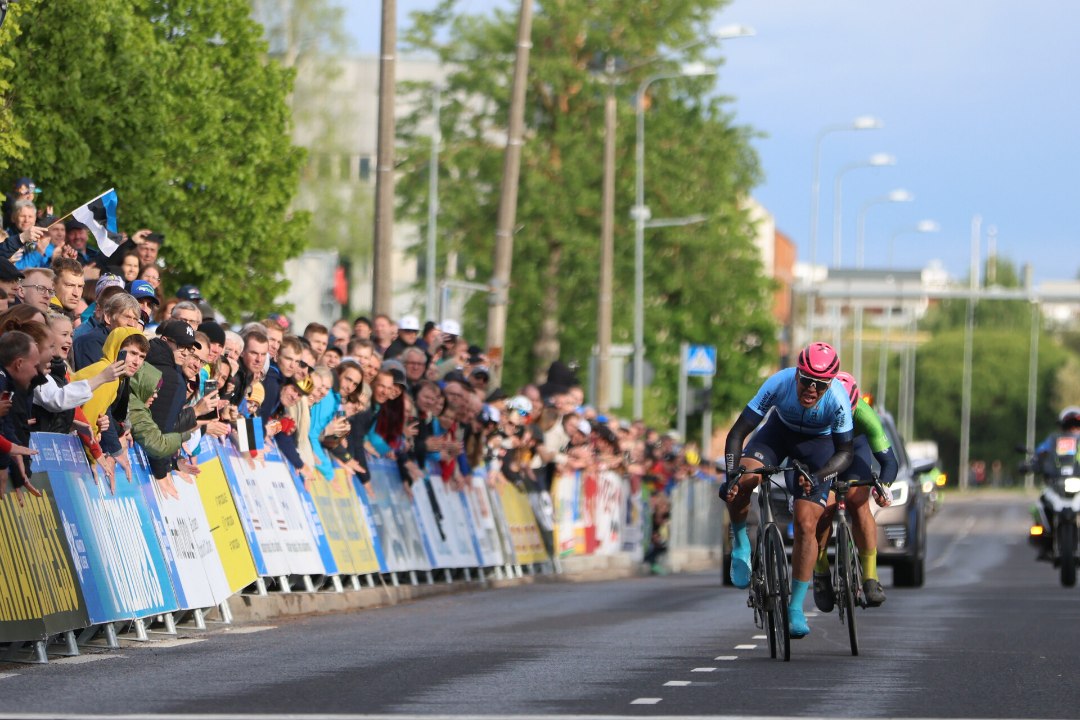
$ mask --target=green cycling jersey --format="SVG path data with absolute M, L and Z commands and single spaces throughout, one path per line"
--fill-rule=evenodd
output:
M 879 453 L 892 447 L 879 417 L 874 408 L 861 396 L 853 411 L 854 434 L 857 436 L 861 434 L 865 436 L 872 453 Z

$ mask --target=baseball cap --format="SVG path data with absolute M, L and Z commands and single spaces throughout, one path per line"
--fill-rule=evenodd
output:
M 23 273 L 16 268 L 15 265 L 8 260 L 0 258 L 0 280 L 8 281 L 23 279 L 24 277 Z
M 476 367 L 471 371 L 470 376 L 482 376 L 486 378 L 490 378 L 490 372 L 487 366 L 480 365 Z
M 275 323 L 283 330 L 288 330 L 290 326 L 290 322 L 287 317 L 279 313 L 272 313 L 267 318 Z
M 197 301 L 202 299 L 201 293 L 196 285 L 187 284 L 180 287 L 175 296 L 182 300 L 193 301 Z
M 516 395 L 509 400 L 506 404 L 506 409 L 509 411 L 515 411 L 523 415 L 530 415 L 533 410 L 533 405 L 530 399 L 522 395 Z
M 201 344 L 195 340 L 194 331 L 188 323 L 177 320 L 168 320 L 160 325 L 157 330 L 157 336 L 171 340 L 179 347 L 184 348 L 197 348 L 201 349 Z
M 419 331 L 420 327 L 419 322 L 417 317 L 413 315 L 405 315 L 398 322 L 398 327 L 399 331 Z
M 117 275 L 110 273 L 102 273 L 95 286 L 95 296 L 100 295 L 107 287 L 125 287 L 125 283 L 123 279 Z
M 147 280 L 136 280 L 132 282 L 130 294 L 137 299 L 149 299 L 154 305 L 158 305 L 159 301 L 156 296 L 156 293 L 152 285 Z
M 439 325 L 440 331 L 448 335 L 459 336 L 461 333 L 461 327 L 459 321 L 448 319 L 442 321 Z
M 66 230 L 70 230 L 87 229 L 86 225 L 79 221 L 74 219 L 68 219 L 64 225 Z

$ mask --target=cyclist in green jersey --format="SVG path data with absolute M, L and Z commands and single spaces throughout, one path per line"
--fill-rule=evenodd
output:
M 871 453 L 880 464 L 880 482 L 888 489 L 898 473 L 898 463 L 887 435 L 875 410 L 861 395 L 856 381 L 849 373 L 841 372 L 836 376 L 848 394 L 851 402 L 855 439 L 855 457 L 848 469 L 841 474 L 841 478 L 849 480 L 870 478 L 872 471 L 870 460 Z M 871 487 L 857 487 L 850 490 L 845 501 L 851 514 L 853 536 L 858 550 L 864 578 L 863 589 L 869 606 L 880 606 L 885 600 L 885 594 L 878 577 L 877 564 L 877 527 L 869 503 Z M 827 545 L 836 508 L 835 496 L 830 496 L 830 501 L 818 525 L 819 554 L 814 569 L 813 583 L 815 605 L 823 612 L 831 612 L 835 602 L 829 568 Z M 875 498 L 884 507 L 891 503 L 891 498 Z

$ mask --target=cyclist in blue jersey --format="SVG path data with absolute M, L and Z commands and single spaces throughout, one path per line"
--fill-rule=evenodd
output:
M 803 607 L 817 553 L 816 528 L 826 506 L 833 479 L 851 463 L 853 456 L 853 423 L 849 398 L 841 384 L 834 380 L 839 369 L 839 359 L 834 349 L 824 342 L 813 342 L 799 353 L 796 367 L 779 371 L 764 382 L 728 433 L 725 450 L 725 465 L 728 479 L 738 477 L 740 466 L 746 469 L 778 464 L 784 458 L 800 461 L 809 468 L 813 482 L 789 476 L 789 490 L 794 498 L 795 532 L 792 556 L 792 589 L 789 610 L 790 637 L 801 638 L 810 633 Z M 761 482 L 758 475 L 743 475 L 735 482 L 726 484 L 724 490 L 734 537 L 731 564 L 731 580 L 738 588 L 749 586 L 751 545 L 746 530 L 746 522 L 752 490 Z M 744 448 L 745 437 L 760 425 L 759 429 Z

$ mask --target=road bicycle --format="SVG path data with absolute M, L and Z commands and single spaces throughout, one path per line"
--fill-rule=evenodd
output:
M 883 496 L 887 493 L 875 474 L 871 479 L 851 480 L 835 480 L 832 488 L 836 498 L 836 528 L 835 532 L 836 546 L 835 561 L 831 569 L 832 582 L 837 604 L 840 622 L 847 625 L 852 656 L 859 655 L 857 627 L 854 612 L 856 606 L 867 608 L 867 602 L 863 589 L 861 564 L 846 513 L 846 495 L 850 488 L 870 486 Z
M 721 487 L 720 498 L 726 498 L 728 489 L 744 475 L 757 474 L 763 479 L 757 490 L 760 523 L 752 556 L 748 604 L 754 611 L 755 626 L 767 631 L 771 657 L 790 661 L 790 642 L 788 608 L 790 591 L 787 557 L 782 534 L 775 522 L 769 496 L 769 486 L 774 484 L 787 491 L 786 483 L 777 480 L 773 477 L 793 470 L 812 482 L 806 467 L 797 462 L 790 465 L 777 466 L 767 465 L 753 469 L 739 469 L 739 474 Z

